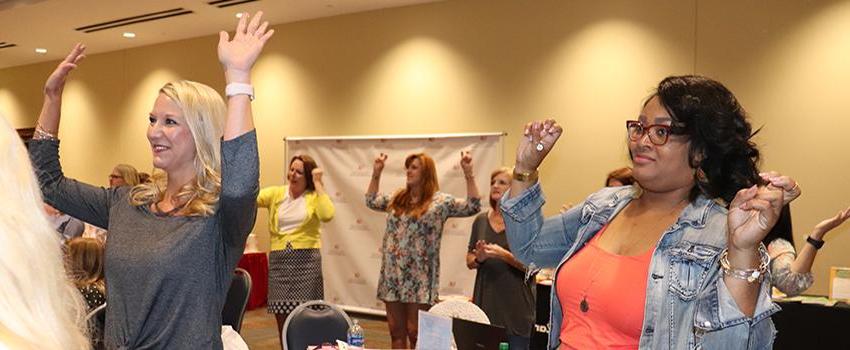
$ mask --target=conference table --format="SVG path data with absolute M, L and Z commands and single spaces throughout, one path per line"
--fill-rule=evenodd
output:
M 262 252 L 244 253 L 237 266 L 244 269 L 250 274 L 251 278 L 252 286 L 247 305 L 246 310 L 256 309 L 266 305 L 268 292 L 268 259 L 266 253 Z
M 850 323 L 850 305 L 840 302 L 832 306 L 791 301 L 775 300 L 782 310 L 771 316 L 777 330 L 777 335 L 774 342 L 774 350 L 795 349 L 850 349 L 850 335 L 842 333 Z M 551 286 L 547 284 L 536 284 L 536 321 L 532 336 L 530 350 L 545 349 L 548 337 L 549 311 Z

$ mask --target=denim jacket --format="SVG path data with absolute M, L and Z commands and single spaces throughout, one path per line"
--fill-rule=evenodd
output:
M 712 200 L 701 196 L 687 206 L 675 223 L 664 232 L 653 252 L 648 275 L 643 323 L 639 349 L 771 349 L 775 331 L 770 315 L 780 310 L 770 298 L 768 278 L 762 282 L 754 315 L 751 319 L 740 311 L 721 277 L 719 266 L 720 253 L 727 247 L 727 209 Z M 585 201 L 566 212 L 544 220 L 541 208 L 545 201 L 539 184 L 535 184 L 515 198 L 504 194 L 501 203 L 509 243 L 517 259 L 529 266 L 529 271 L 537 268 L 556 267 L 555 278 L 559 267 L 579 250 L 607 223 L 635 197 L 635 189 L 630 186 L 603 189 L 589 196 Z M 551 298 L 549 348 L 558 348 L 562 319 L 562 312 L 555 287 L 558 283 L 553 283 Z

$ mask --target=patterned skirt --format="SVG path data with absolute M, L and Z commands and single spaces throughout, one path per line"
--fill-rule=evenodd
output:
M 320 300 L 324 299 L 322 270 L 320 249 L 293 249 L 290 244 L 283 250 L 271 251 L 269 257 L 269 267 L 268 312 L 277 314 L 290 313 L 299 305 L 309 300 Z

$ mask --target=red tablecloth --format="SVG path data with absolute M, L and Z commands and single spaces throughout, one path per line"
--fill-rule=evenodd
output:
M 266 305 L 268 292 L 268 259 L 266 253 L 262 252 L 256 253 L 244 253 L 237 266 L 244 269 L 251 275 L 252 287 L 246 309 L 249 310 L 255 309 Z

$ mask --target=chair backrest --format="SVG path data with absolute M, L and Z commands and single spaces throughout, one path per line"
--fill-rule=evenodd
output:
M 334 343 L 338 340 L 346 341 L 348 328 L 352 325 L 351 319 L 341 308 L 320 300 L 316 300 L 303 303 L 294 309 L 285 322 L 281 333 L 283 348 L 285 350 L 305 349 L 308 345 L 319 345 L 326 342 Z
M 240 332 L 242 322 L 252 286 L 252 282 L 250 274 L 245 270 L 241 268 L 236 268 L 234 274 L 222 311 L 222 324 L 231 326 L 236 332 Z
M 447 300 L 438 303 L 430 308 L 429 312 L 439 315 L 454 318 L 458 318 L 479 323 L 490 324 L 490 320 L 483 310 L 472 302 L 463 300 Z
M 95 350 L 105 349 L 105 345 L 103 339 L 105 323 L 106 302 L 88 313 L 85 320 L 88 322 L 92 347 Z

